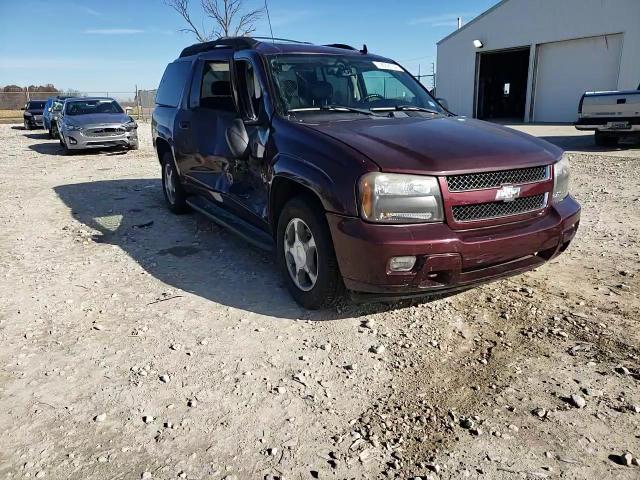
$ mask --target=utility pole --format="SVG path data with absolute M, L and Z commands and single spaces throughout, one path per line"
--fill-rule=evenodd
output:
M 432 88 L 435 92 L 436 84 L 435 67 L 435 63 L 433 62 L 431 62 L 431 68 L 432 84 Z

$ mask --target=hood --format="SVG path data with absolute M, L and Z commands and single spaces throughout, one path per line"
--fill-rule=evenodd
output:
M 124 113 L 98 113 L 94 114 L 74 115 L 66 116 L 67 121 L 74 124 L 83 126 L 92 125 L 119 124 L 123 124 L 130 121 L 130 116 Z
M 517 131 L 487 122 L 461 117 L 436 117 L 380 118 L 369 117 L 349 120 L 317 123 L 305 123 L 304 125 L 339 140 L 361 152 L 378 165 L 383 172 L 410 173 L 442 175 L 475 171 L 487 171 L 511 168 L 521 168 L 553 163 L 562 153 L 561 149 L 545 141 Z

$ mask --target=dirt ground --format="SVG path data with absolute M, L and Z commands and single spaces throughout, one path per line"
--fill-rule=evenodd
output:
M 58 144 L 40 131 L 25 131 L 17 126 L 0 126 L 0 477 L 67 479 L 358 479 L 363 478 L 480 479 L 640 479 L 640 214 L 640 155 L 634 150 L 572 152 L 572 191 L 584 208 L 577 239 L 563 256 L 532 272 L 441 300 L 390 305 L 345 305 L 336 310 L 310 313 L 298 307 L 289 297 L 270 257 L 197 215 L 173 216 L 164 206 L 148 125 L 141 125 L 141 149 L 133 153 L 108 152 L 63 156 Z

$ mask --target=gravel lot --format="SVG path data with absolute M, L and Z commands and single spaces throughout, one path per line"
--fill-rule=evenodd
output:
M 565 255 L 533 272 L 430 303 L 390 305 L 346 305 L 334 311 L 308 313 L 289 298 L 270 258 L 196 214 L 178 217 L 165 210 L 148 125 L 141 125 L 141 149 L 136 152 L 106 152 L 67 156 L 41 131 L 24 131 L 18 126 L 0 125 L 0 431 L 0 477 L 7 478 L 138 479 L 304 479 L 417 478 L 427 479 L 598 478 L 640 479 L 640 156 L 637 149 L 572 153 L 573 192 L 584 208 L 578 237 Z

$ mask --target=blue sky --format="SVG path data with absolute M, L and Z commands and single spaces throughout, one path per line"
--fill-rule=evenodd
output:
M 63 0 L 57 1 L 35 0 L 0 0 L 0 85 L 15 84 L 22 85 L 52 83 L 62 89 L 74 88 L 83 91 L 133 92 L 135 84 L 140 88 L 155 88 L 167 63 L 174 59 L 183 47 L 196 41 L 192 35 L 177 31 L 183 26 L 180 18 L 160 0 Z M 275 36 L 319 43 L 347 43 L 360 47 L 364 42 L 372 52 L 393 58 L 416 74 L 421 63 L 422 73 L 430 73 L 431 64 L 436 58 L 436 42 L 454 30 L 457 16 L 461 16 L 465 23 L 494 4 L 498 0 L 401 0 L 378 2 L 358 0 L 269 0 L 269 8 Z M 268 35 L 269 30 L 266 21 L 261 21 L 255 35 Z M 194 17 L 200 23 L 199 0 L 191 0 Z M 263 0 L 244 0 L 249 8 L 261 6 Z

